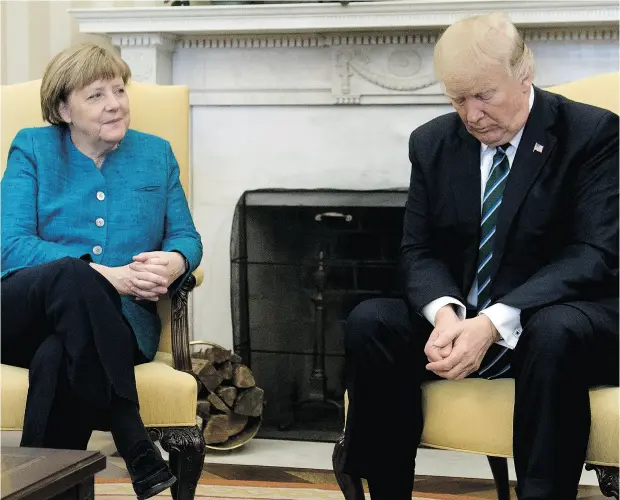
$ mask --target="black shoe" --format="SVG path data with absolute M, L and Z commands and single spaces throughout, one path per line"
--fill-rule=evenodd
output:
M 161 455 L 158 448 L 150 441 L 141 441 L 132 448 L 130 453 L 130 457 L 127 461 L 128 471 L 131 477 L 134 490 L 137 496 L 138 500 L 144 500 L 158 494 L 171 486 L 176 482 L 176 478 L 172 473 Z
M 332 456 L 332 460 L 333 470 L 340 488 L 346 500 L 365 500 L 364 490 L 361 478 L 351 476 L 343 471 L 345 454 L 344 451 L 344 435 L 342 435 L 336 443 Z

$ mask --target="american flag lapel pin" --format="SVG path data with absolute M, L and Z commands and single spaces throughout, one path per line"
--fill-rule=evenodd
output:
M 540 143 L 535 143 L 533 150 L 535 152 L 542 153 L 543 151 L 543 145 L 539 144 Z

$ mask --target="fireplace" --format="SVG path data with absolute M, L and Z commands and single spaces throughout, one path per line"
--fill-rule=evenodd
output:
M 380 191 L 308 190 L 259 190 L 244 192 L 236 206 L 231 239 L 231 295 L 234 349 L 251 368 L 259 384 L 265 391 L 266 403 L 260 436 L 312 440 L 336 440 L 342 424 L 342 403 L 344 392 L 344 323 L 350 311 L 360 302 L 371 297 L 401 295 L 397 264 L 402 228 L 406 189 Z

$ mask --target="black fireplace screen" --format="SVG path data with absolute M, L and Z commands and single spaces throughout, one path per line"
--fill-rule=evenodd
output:
M 344 392 L 344 323 L 350 311 L 360 302 L 368 298 L 400 296 L 397 261 L 401 237 L 406 193 L 405 189 L 380 191 L 288 190 L 261 190 L 244 192 L 237 205 L 233 222 L 231 245 L 231 293 L 234 349 L 251 368 L 258 383 L 265 391 L 266 404 L 259 436 L 263 437 L 334 441 L 342 426 L 342 403 Z

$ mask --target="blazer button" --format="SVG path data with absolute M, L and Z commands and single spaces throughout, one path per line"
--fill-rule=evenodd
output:
M 102 247 L 98 245 L 94 247 L 93 248 L 93 253 L 96 255 L 100 255 L 102 252 Z
M 103 227 L 105 222 L 103 218 L 97 218 L 95 222 L 98 227 Z
M 105 199 L 105 195 L 102 191 L 98 191 L 96 195 L 98 200 L 101 201 L 103 201 Z

